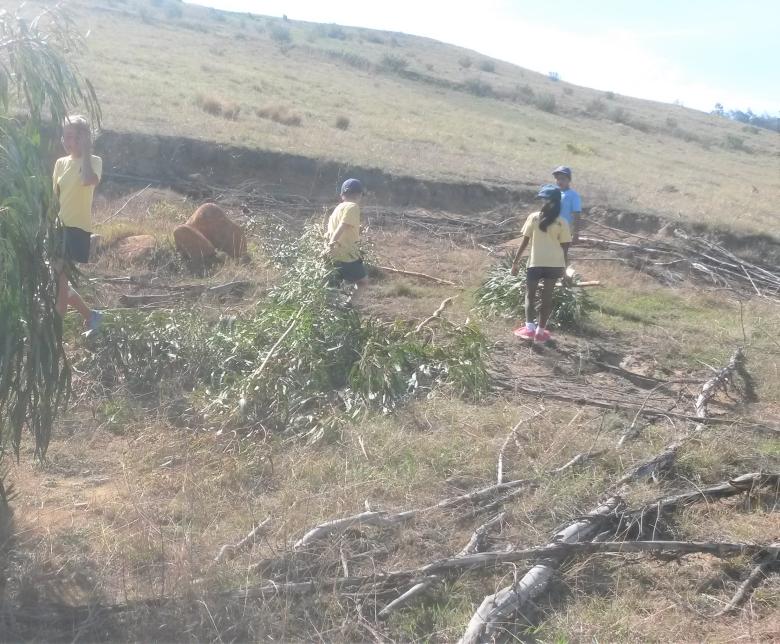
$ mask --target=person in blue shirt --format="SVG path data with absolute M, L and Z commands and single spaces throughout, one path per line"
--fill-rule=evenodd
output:
M 578 239 L 579 220 L 582 210 L 581 199 L 579 194 L 571 187 L 572 173 L 571 168 L 566 166 L 559 166 L 552 173 L 556 183 L 561 192 L 561 206 L 560 217 L 568 223 L 571 233 L 573 241 Z

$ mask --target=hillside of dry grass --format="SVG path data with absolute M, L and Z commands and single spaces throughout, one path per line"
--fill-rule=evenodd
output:
M 318 435 L 256 427 L 219 431 L 200 414 L 177 373 L 141 390 L 94 367 L 95 342 L 79 335 L 74 314 L 67 322 L 68 351 L 75 369 L 72 408 L 59 420 L 46 462 L 38 466 L 26 452 L 6 476 L 19 490 L 0 623 L 0 639 L 36 641 L 261 641 L 456 641 L 483 598 L 523 575 L 533 564 L 521 561 L 482 570 L 460 570 L 385 619 L 377 614 L 406 587 L 372 588 L 370 580 L 458 554 L 479 525 L 497 516 L 479 548 L 491 551 L 545 545 L 556 530 L 591 510 L 608 493 L 619 493 L 630 510 L 678 492 L 692 492 L 695 502 L 648 523 L 645 538 L 769 544 L 780 538 L 777 486 L 726 499 L 696 502 L 696 491 L 748 472 L 780 472 L 778 429 L 760 429 L 777 422 L 778 307 L 764 298 L 711 286 L 692 273 L 674 288 L 616 259 L 620 256 L 584 245 L 573 249 L 574 262 L 587 279 L 600 280 L 590 318 L 542 350 L 518 344 L 510 333 L 514 321 L 474 311 L 474 291 L 497 258 L 467 237 L 368 216 L 366 223 L 372 261 L 446 278 L 456 287 L 401 275 L 377 273 L 355 304 L 361 315 L 386 320 L 423 321 L 448 297 L 456 297 L 445 318 L 459 324 L 469 317 L 489 338 L 489 362 L 497 386 L 479 400 L 464 399 L 445 389 L 411 397 L 387 413 L 337 411 L 337 422 Z M 632 642 L 774 640 L 779 632 L 780 575 L 769 575 L 740 611 L 716 617 L 755 565 L 750 556 L 606 554 L 572 558 L 530 609 L 503 627 L 522 641 L 567 642 L 587 640 Z M 170 233 L 197 205 L 176 193 L 148 190 L 99 230 L 106 248 L 85 275 L 83 290 L 89 301 L 109 309 L 107 325 L 143 334 L 143 315 L 124 308 L 122 296 L 171 292 L 170 286 L 250 281 L 242 297 L 189 296 L 152 305 L 151 314 L 229 319 L 250 317 L 267 289 L 281 282 L 262 233 L 250 226 L 250 258 L 217 265 L 204 274 L 190 272 L 173 251 Z M 530 482 L 489 510 L 476 503 L 426 512 L 397 527 L 356 526 L 303 551 L 293 545 L 315 524 L 371 510 L 393 512 L 420 508 L 494 484 L 499 453 L 504 479 Z M 679 414 L 690 414 L 702 383 L 727 362 L 736 345 L 744 347 L 758 400 L 750 401 L 738 385 L 713 397 L 708 413 L 735 421 L 708 426 L 697 434 Z M 675 461 L 652 476 L 619 481 L 670 443 L 688 437 Z M 158 244 L 153 256 L 129 261 L 114 244 L 133 233 L 154 234 Z M 226 203 L 232 217 L 247 224 L 273 216 L 300 222 L 300 212 L 279 207 L 247 213 Z M 119 210 L 129 195 L 105 193 L 98 198 L 97 222 Z M 265 529 L 230 558 L 214 561 L 223 545 L 237 543 L 266 519 Z M 338 591 L 339 577 L 366 578 L 365 585 Z M 315 580 L 311 592 L 289 592 L 284 584 Z M 627 401 L 634 407 L 592 406 L 586 400 Z M 632 422 L 640 431 L 622 446 L 617 443 Z M 636 413 L 640 406 L 663 410 L 647 418 Z M 432 342 L 445 327 L 430 324 Z M 611 539 L 632 539 L 628 528 Z M 577 455 L 588 455 L 556 474 Z
M 589 205 L 599 204 L 756 232 L 776 232 L 779 221 L 774 197 L 780 190 L 780 135 L 681 107 L 635 99 L 575 86 L 454 46 L 409 35 L 220 12 L 167 0 L 73 0 L 73 14 L 82 31 L 89 31 L 89 53 L 80 61 L 96 87 L 104 108 L 106 129 L 177 135 L 303 155 L 423 178 L 528 187 L 548 180 L 549 169 L 563 163 L 575 167 L 575 183 Z

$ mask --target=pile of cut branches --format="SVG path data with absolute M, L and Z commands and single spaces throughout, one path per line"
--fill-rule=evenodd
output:
M 501 315 L 507 317 L 522 317 L 524 313 L 524 304 L 526 292 L 526 267 L 520 267 L 517 276 L 511 276 L 512 256 L 508 254 L 490 269 L 486 278 L 477 290 L 475 296 L 476 305 L 479 310 L 492 315 Z M 571 328 L 583 321 L 594 305 L 586 290 L 575 286 L 581 281 L 579 276 L 575 274 L 571 279 L 571 283 L 565 282 L 556 286 L 553 297 L 553 310 L 550 322 L 557 327 Z
M 580 243 L 585 246 L 608 249 L 615 252 L 623 262 L 649 273 L 664 283 L 677 283 L 690 274 L 713 286 L 731 289 L 740 293 L 747 292 L 776 301 L 780 301 L 780 272 L 776 266 L 742 258 L 721 245 L 704 238 L 695 236 L 680 230 L 675 230 L 676 243 L 649 239 L 633 234 L 636 240 L 629 242 L 594 236 L 580 236 Z
M 317 433 L 345 411 L 355 415 L 370 407 L 385 412 L 412 395 L 445 386 L 460 395 L 477 397 L 487 390 L 486 339 L 474 324 L 456 325 L 441 317 L 435 318 L 437 329 L 402 321 L 391 323 L 361 316 L 349 302 L 348 292 L 328 285 L 330 266 L 321 256 L 320 230 L 311 225 L 300 238 L 283 247 L 285 273 L 277 286 L 247 314 L 232 320 L 210 320 L 192 311 L 160 311 L 150 314 L 123 312 L 106 321 L 102 333 L 89 348 L 79 368 L 107 386 L 125 385 L 134 391 L 165 395 L 184 390 L 209 426 Z

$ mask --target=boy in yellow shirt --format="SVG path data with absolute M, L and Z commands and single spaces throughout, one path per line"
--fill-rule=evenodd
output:
M 557 280 L 564 277 L 568 258 L 568 249 L 572 239 L 571 233 L 568 223 L 560 217 L 561 207 L 561 191 L 557 186 L 549 184 L 542 187 L 537 196 L 546 200 L 540 212 L 532 213 L 527 219 L 522 229 L 523 239 L 514 259 L 512 267 L 512 275 L 517 275 L 521 255 L 530 244 L 530 249 L 527 272 L 526 295 L 525 304 L 526 320 L 525 325 L 514 330 L 515 336 L 544 343 L 552 338 L 546 327 L 552 308 L 553 291 Z M 535 311 L 535 300 L 540 281 L 542 286 L 538 320 L 537 325 Z
M 344 280 L 362 287 L 366 282 L 367 273 L 361 255 L 359 246 L 361 218 L 360 204 L 364 191 L 363 185 L 358 179 L 350 178 L 343 183 L 341 189 L 341 203 L 335 208 L 328 221 L 326 235 L 328 255 L 335 265 L 337 274 Z
M 56 267 L 58 288 L 56 306 L 57 311 L 63 318 L 69 305 L 74 306 L 82 316 L 86 327 L 93 332 L 99 327 L 103 313 L 90 309 L 76 291 L 70 287 L 65 262 L 87 263 L 89 259 L 92 224 L 92 204 L 95 187 L 99 184 L 102 172 L 102 158 L 91 154 L 92 147 L 89 124 L 83 116 L 70 116 L 63 124 L 62 146 L 69 155 L 56 160 L 53 173 L 53 188 L 60 202 L 59 218 L 64 228 L 63 248 L 65 261 Z

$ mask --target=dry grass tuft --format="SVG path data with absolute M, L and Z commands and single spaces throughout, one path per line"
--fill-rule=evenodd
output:
M 275 122 L 286 126 L 299 127 L 302 123 L 302 117 L 298 114 L 291 111 L 287 106 L 281 105 L 272 105 L 261 108 L 257 108 L 255 111 L 258 117 L 271 120 Z
M 213 116 L 220 116 L 228 120 L 236 121 L 241 111 L 241 106 L 237 103 L 224 101 L 213 96 L 198 94 L 195 99 L 195 103 L 205 112 Z

